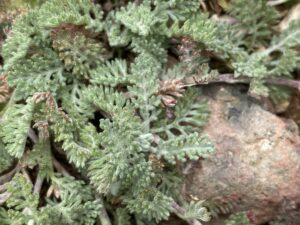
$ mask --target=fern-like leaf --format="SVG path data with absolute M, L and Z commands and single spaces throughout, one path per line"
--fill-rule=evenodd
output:
M 29 129 L 31 125 L 32 118 L 34 109 L 34 104 L 31 100 L 26 105 L 20 104 L 16 104 L 8 108 L 3 118 L 3 122 L 1 124 L 0 135 L 7 151 L 10 155 L 19 158 L 22 156 L 25 150 L 26 141 L 28 136 Z M 15 119 L 18 118 L 18 120 Z

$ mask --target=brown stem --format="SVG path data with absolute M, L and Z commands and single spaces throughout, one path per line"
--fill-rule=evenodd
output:
M 30 176 L 28 172 L 25 168 L 21 168 L 21 170 L 24 176 L 28 182 L 32 183 Z
M 33 143 L 37 143 L 38 142 L 38 138 L 33 129 L 31 127 L 28 132 L 28 136 L 32 141 Z
M 98 196 L 98 198 L 99 198 L 102 205 L 102 209 L 101 207 L 99 215 L 100 219 L 99 217 L 101 224 L 102 225 L 111 225 L 111 222 L 106 210 L 104 205 L 103 200 L 101 196 Z
M 19 168 L 18 164 L 16 167 L 6 174 L 2 175 L 0 178 L 0 185 L 2 185 L 9 181 L 19 169 Z
M 4 185 L 0 185 L 0 193 L 4 192 L 7 188 L 5 184 Z
M 43 183 L 44 179 L 40 176 L 38 176 L 35 182 L 35 183 L 34 187 L 33 192 L 39 194 L 41 190 Z
M 271 0 L 267 2 L 267 5 L 272 6 L 276 6 L 284 3 L 288 1 L 289 0 Z
M 289 87 L 294 88 L 300 91 L 300 81 L 296 80 L 288 79 L 279 78 L 275 78 L 273 79 L 267 79 L 266 82 L 272 84 L 278 85 L 285 86 Z
M 185 81 L 186 85 L 184 86 L 191 86 L 207 84 L 212 83 L 225 83 L 232 84 L 239 83 L 243 83 L 247 84 L 250 83 L 251 79 L 246 77 L 243 77 L 235 78 L 233 74 L 220 74 L 217 78 L 212 80 L 208 80 L 207 82 L 199 83 L 195 82 L 194 78 L 191 77 L 186 79 Z M 280 78 L 273 78 L 263 79 L 262 81 L 266 83 L 271 84 L 289 87 L 292 88 L 294 88 L 300 91 L 300 81 L 296 80 L 289 79 L 278 77 Z
M 33 190 L 34 193 L 40 193 L 43 183 L 44 179 L 38 175 L 35 182 Z M 35 145 L 38 141 L 38 136 L 37 136 L 32 128 L 30 128 L 28 132 L 28 136 Z
M 71 176 L 71 175 L 64 167 L 60 162 L 53 157 L 52 158 L 53 164 L 56 169 L 65 176 Z

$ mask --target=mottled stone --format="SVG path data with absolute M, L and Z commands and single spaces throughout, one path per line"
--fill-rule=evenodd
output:
M 211 115 L 205 131 L 214 142 L 217 150 L 209 158 L 196 162 L 191 162 L 187 165 L 185 190 L 186 194 L 196 196 L 200 199 L 217 202 L 220 207 L 227 208 L 232 212 L 246 211 L 254 224 L 260 224 L 278 216 L 285 204 L 294 205 L 300 202 L 300 142 L 297 127 L 292 121 L 285 120 L 265 110 L 246 95 L 239 92 L 229 86 L 218 86 L 209 89 L 208 93 Z

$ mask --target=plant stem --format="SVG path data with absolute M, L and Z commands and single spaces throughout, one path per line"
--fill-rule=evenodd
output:
M 270 2 L 269 0 L 267 4 L 270 6 L 274 6 L 282 4 L 288 1 L 289 0 L 271 0 Z
M 0 178 L 0 185 L 2 185 L 9 181 L 19 169 L 19 168 L 18 164 L 16 167 L 6 174 L 2 175 Z
M 65 176 L 67 176 L 65 177 L 71 176 L 69 172 L 65 169 L 61 163 L 53 157 L 52 158 L 53 164 L 56 169 Z
M 43 178 L 39 175 L 38 174 L 34 187 L 33 192 L 39 194 L 41 190 L 44 179 L 45 178 Z
M 99 216 L 101 224 L 102 225 L 112 225 L 106 210 L 103 202 L 103 200 L 99 195 L 98 199 L 99 198 L 102 205 L 102 207 L 100 211 Z
M 25 169 L 27 168 L 21 168 L 21 170 L 24 176 L 29 183 L 32 183 L 30 176 L 27 170 Z
M 34 144 L 38 142 L 38 138 L 33 129 L 31 127 L 28 132 L 28 135 L 30 139 L 31 139 Z
M 185 82 L 186 83 L 185 87 L 191 86 L 208 84 L 213 83 L 225 83 L 232 84 L 239 83 L 243 83 L 247 84 L 250 83 L 251 79 L 247 77 L 243 77 L 237 78 L 234 77 L 234 74 L 220 74 L 218 77 L 212 80 L 208 80 L 207 82 L 200 83 L 196 83 L 193 78 L 187 78 Z M 265 83 L 272 84 L 294 88 L 300 91 L 300 81 L 296 80 L 289 79 L 278 77 L 280 78 L 273 78 L 263 79 L 262 81 Z

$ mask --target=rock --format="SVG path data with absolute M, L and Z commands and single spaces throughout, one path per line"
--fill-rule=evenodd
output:
M 227 213 L 246 211 L 253 224 L 261 224 L 277 217 L 284 209 L 300 203 L 300 140 L 297 127 L 293 121 L 285 120 L 265 110 L 246 95 L 228 86 L 209 87 L 208 93 L 211 115 L 205 131 L 214 142 L 217 150 L 209 158 L 195 162 L 190 162 L 185 166 L 188 168 L 184 191 L 189 196 L 195 196 L 199 199 L 205 199 L 209 202 L 214 202 L 222 212 Z

